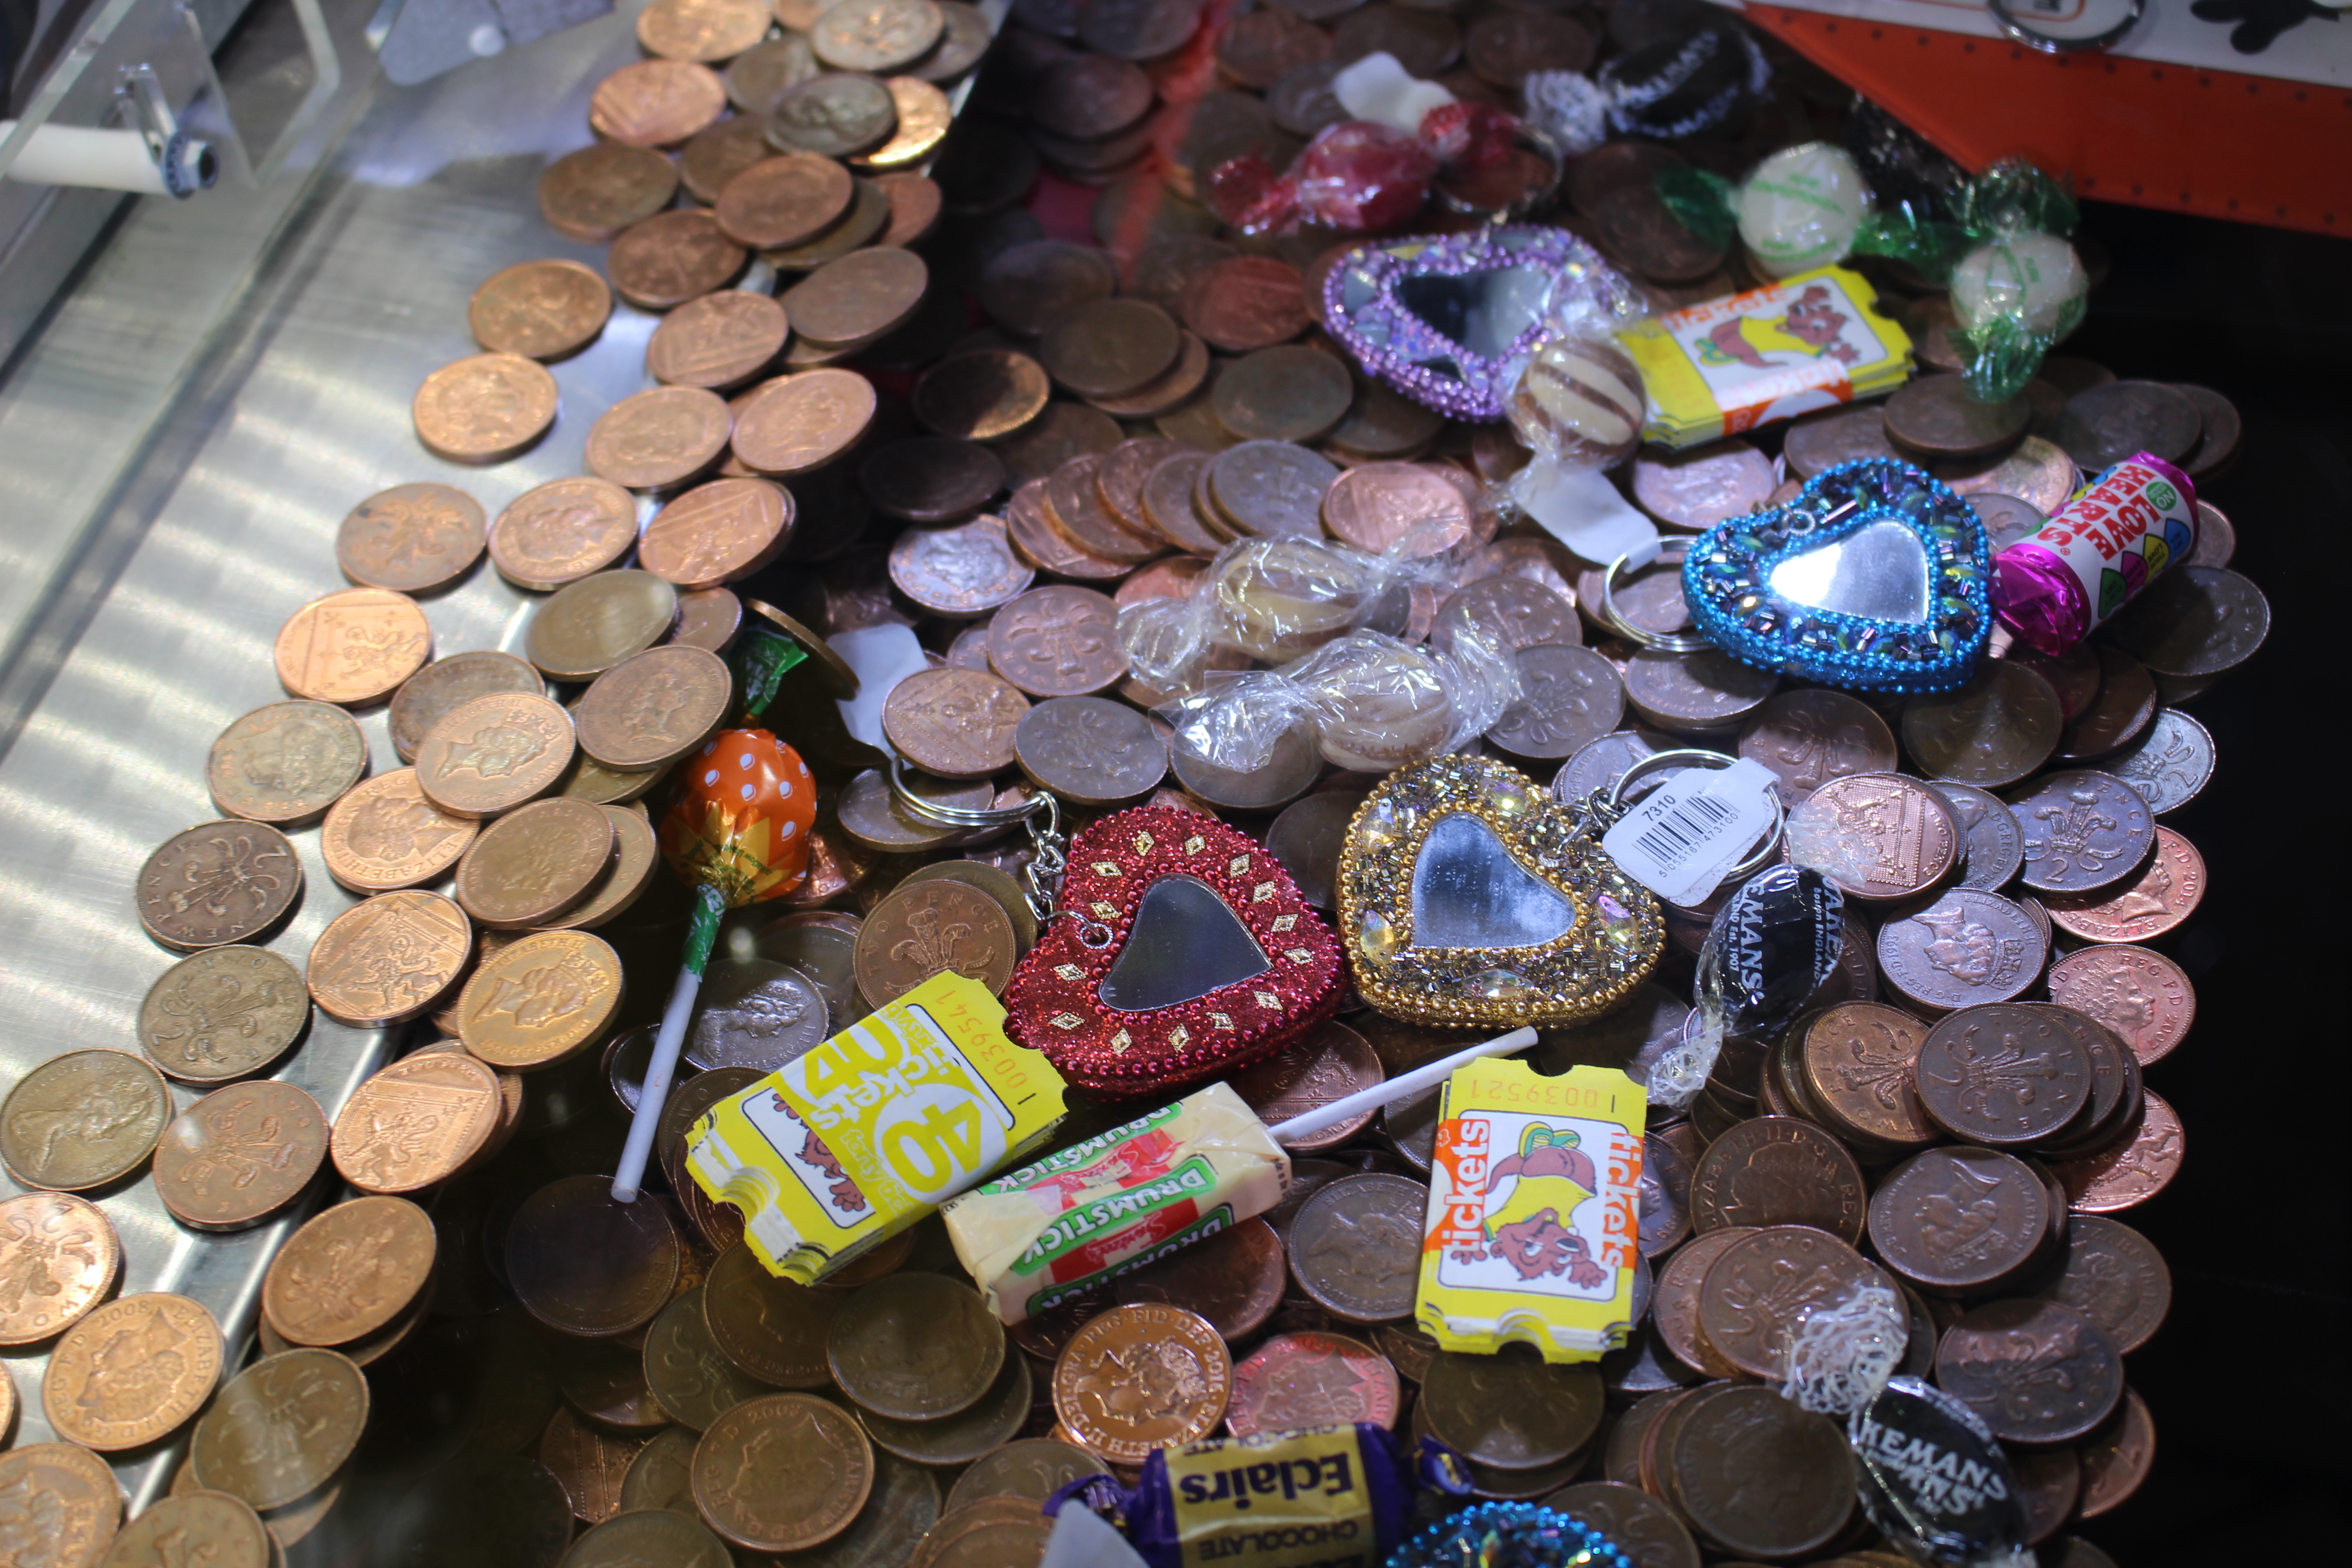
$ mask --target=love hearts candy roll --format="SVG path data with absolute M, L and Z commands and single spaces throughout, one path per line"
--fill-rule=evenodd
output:
M 2195 547 L 2198 528 L 2194 483 L 2175 466 L 2145 451 L 2109 468 L 2080 495 L 2058 508 L 2036 533 L 2004 549 L 1994 560 L 1993 606 L 1996 616 L 2030 647 L 2053 657 L 2064 654 Z

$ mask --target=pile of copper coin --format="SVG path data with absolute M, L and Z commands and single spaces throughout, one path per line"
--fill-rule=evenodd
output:
M 1635 646 L 1600 615 L 1600 572 L 1488 499 L 1527 455 L 1501 426 L 1453 424 L 1364 377 L 1315 324 L 1310 285 L 1337 236 L 1235 237 L 1194 199 L 1208 168 L 1254 151 L 1277 167 L 1340 111 L 1328 89 L 1339 65 L 1382 48 L 1467 98 L 1511 106 L 1528 69 L 1579 69 L 1696 25 L 1683 6 L 1621 0 L 1602 18 L 1506 5 L 1021 0 L 1002 36 L 959 0 L 656 0 L 636 17 L 645 55 L 595 89 L 593 143 L 548 168 L 539 200 L 555 233 L 610 246 L 604 268 L 534 260 L 483 281 L 466 323 L 478 345 L 415 391 L 423 448 L 486 466 L 529 448 L 560 416 L 550 372 L 625 312 L 647 320 L 645 392 L 589 410 L 584 475 L 539 484 L 412 482 L 356 501 L 334 542 L 346 588 L 292 610 L 273 651 L 287 697 L 232 722 L 204 765 L 220 815 L 153 849 L 123 919 L 173 952 L 122 1049 L 69 1052 L 8 1088 L 0 1156 L 27 1192 L 0 1202 L 0 1345 L 52 1347 L 39 1405 L 58 1439 L 0 1454 L 0 1496 L 37 1497 L 68 1568 L 148 1562 L 174 1530 L 211 1544 L 216 1563 L 851 1564 L 1024 1568 L 1040 1556 L 1055 1488 L 1196 1437 L 1369 1420 L 1458 1450 L 1481 1497 L 1546 1500 L 1604 1529 L 1637 1563 L 1902 1562 L 1863 1518 L 1839 1428 L 1779 1396 L 1790 1324 L 1823 1293 L 1871 1279 L 1900 1290 L 1913 1323 L 1905 1366 L 1967 1400 L 2010 1448 L 2044 1563 L 2106 1563 L 2067 1528 L 2122 1507 L 2149 1471 L 2156 1431 L 2127 1363 L 2166 1317 L 2166 1261 L 2117 1215 L 2156 1197 L 2181 1167 L 2183 1120 L 2150 1084 L 2193 1020 L 2191 980 L 2160 948 L 2203 896 L 2205 867 L 2175 826 L 2216 765 L 2189 703 L 2259 647 L 2267 605 L 2228 565 L 2231 524 L 2202 501 L 2196 556 L 2065 658 L 2004 646 L 1967 688 L 1908 700 L 1798 687 L 1722 656 Z M 859 679 L 827 639 L 907 625 L 929 660 L 882 696 L 879 724 L 918 795 L 975 808 L 1053 792 L 1072 826 L 1143 801 L 1217 814 L 1265 844 L 1326 911 L 1346 824 L 1377 775 L 1336 772 L 1301 745 L 1244 774 L 1175 751 L 1118 637 L 1122 607 L 1195 592 L 1223 543 L 1294 535 L 1385 551 L 1410 533 L 1444 570 L 1379 611 L 1379 629 L 1414 641 L 1489 627 L 1517 653 L 1526 693 L 1481 743 L 1576 801 L 1656 751 L 1706 745 L 1762 763 L 1798 819 L 1894 822 L 1849 879 L 1841 966 L 1785 1034 L 1729 1041 L 1687 1116 L 1654 1115 L 1645 1143 L 1634 1341 L 1595 1366 L 1444 1352 L 1411 1322 L 1435 1121 L 1434 1090 L 1302 1141 L 1281 1208 L 1009 1331 L 966 1280 L 935 1216 L 814 1289 L 771 1277 L 684 1169 L 686 1129 L 713 1104 L 944 968 L 1003 989 L 1039 928 L 1019 880 L 1030 847 L 916 816 L 834 706 Z M 1630 497 L 1669 531 L 1696 531 L 1849 457 L 1904 455 L 1967 493 L 1998 545 L 2032 531 L 2089 472 L 2138 449 L 2218 475 L 2239 441 L 2226 399 L 2054 357 L 2021 398 L 1988 411 L 1932 374 L 1892 396 L 1629 468 Z M 804 886 L 728 918 L 656 1144 L 666 1181 L 615 1231 L 608 1185 L 688 915 L 652 829 L 672 770 L 734 710 L 727 650 L 752 617 L 808 655 L 765 720 L 810 762 L 822 800 Z M 1670 222 L 1649 178 L 1667 160 L 1727 167 L 1832 126 L 1838 95 L 1790 61 L 1739 139 L 1609 144 L 1573 164 L 1553 211 L 1670 305 L 1745 286 L 1745 265 Z M 184 1295 L 114 1296 L 124 1241 L 89 1199 L 142 1176 L 191 1232 L 232 1233 L 317 1205 L 268 1268 L 251 1353 Z M 1318 1037 L 1233 1079 L 1268 1121 L 1376 1083 L 1465 1041 L 1350 1003 Z M 1688 980 L 1720 894 L 1670 915 L 1667 963 L 1610 1018 L 1544 1035 L 1531 1060 L 1642 1069 L 1695 1024 Z M 329 1106 L 268 1076 L 304 1044 L 313 1012 L 393 1033 L 392 1060 Z M 512 651 L 437 647 L 430 605 L 483 558 L 531 604 Z M 127 1524 L 103 1455 L 185 1444 L 171 1492 Z M 271 948 L 311 864 L 354 899 L 303 955 Z M 1676 573 L 1659 567 L 1616 584 L 1617 613 L 1651 633 L 1687 629 Z M 1957 369 L 1943 296 L 1881 268 L 1931 371 Z M 1033 210 L 1091 203 L 1093 244 L 1051 237 Z M 1062 1142 L 1116 1126 L 1128 1111 L 1076 1096 Z M 384 710 L 388 757 L 352 719 Z

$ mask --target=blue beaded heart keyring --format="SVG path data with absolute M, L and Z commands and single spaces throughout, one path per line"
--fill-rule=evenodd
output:
M 1699 631 L 1717 647 L 1749 665 L 1840 687 L 1911 692 L 1939 691 L 1961 685 L 1974 673 L 1990 635 L 1990 547 L 1983 525 L 1970 506 L 1947 486 L 1912 465 L 1887 458 L 1838 464 L 1816 476 L 1782 506 L 1728 519 L 1696 538 L 1684 558 L 1684 591 L 1689 612 Z

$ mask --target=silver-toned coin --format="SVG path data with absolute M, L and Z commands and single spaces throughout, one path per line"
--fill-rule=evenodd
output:
M 2152 813 L 2159 817 L 2182 808 L 2198 795 L 2215 772 L 2216 749 L 2211 734 L 2196 720 L 2174 708 L 2160 709 L 2146 735 L 2135 747 L 2107 760 L 2105 771 L 2121 778 L 2145 798 Z

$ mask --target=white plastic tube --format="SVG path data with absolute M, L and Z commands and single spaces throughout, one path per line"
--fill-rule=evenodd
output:
M 1538 1036 L 1534 1028 L 1524 1026 L 1410 1070 L 1372 1088 L 1353 1093 L 1272 1126 L 1267 1131 L 1279 1142 L 1319 1131 L 1369 1110 L 1391 1104 L 1450 1077 L 1454 1070 L 1475 1059 L 1513 1053 L 1536 1043 Z
M 142 133 L 130 129 L 97 129 L 43 124 L 35 129 L 6 172 L 8 179 L 25 184 L 120 190 L 138 194 L 184 196 L 214 184 L 217 163 L 208 144 L 178 132 L 167 142 L 164 160 L 159 163 Z M 14 132 L 16 121 L 0 121 L 0 140 Z

